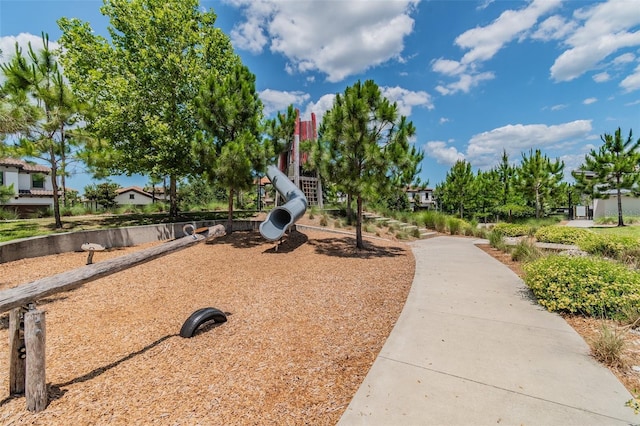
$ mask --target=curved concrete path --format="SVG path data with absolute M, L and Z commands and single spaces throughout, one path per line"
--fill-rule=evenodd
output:
M 341 419 L 339 425 L 380 425 L 388 426 L 411 425 L 619 425 L 640 424 L 640 415 L 636 415 L 624 403 L 633 397 L 609 370 L 601 366 L 590 356 L 587 344 L 560 316 L 546 311 L 536 304 L 522 280 L 510 270 L 475 246 L 472 238 L 438 237 L 410 243 L 416 259 L 416 273 L 406 304 L 395 326 L 368 374 Z

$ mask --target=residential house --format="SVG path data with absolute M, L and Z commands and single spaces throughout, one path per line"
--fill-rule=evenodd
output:
M 53 189 L 51 177 L 51 169 L 43 165 L 32 164 L 20 159 L 10 158 L 0 158 L 0 186 L 4 186 L 9 187 L 13 184 L 14 194 L 5 204 L 1 204 L 2 208 L 14 210 L 21 215 L 26 215 L 34 212 L 53 208 Z
M 151 204 L 155 201 L 153 195 L 145 191 L 141 188 L 137 186 L 129 186 L 131 187 L 121 188 L 116 191 L 117 195 L 115 198 L 115 202 L 119 205 L 128 205 L 141 206 Z
M 433 189 L 429 188 L 424 188 L 410 187 L 406 189 L 406 193 L 410 203 L 412 210 L 426 209 L 430 210 L 434 210 L 438 207 L 435 199 L 433 195 Z

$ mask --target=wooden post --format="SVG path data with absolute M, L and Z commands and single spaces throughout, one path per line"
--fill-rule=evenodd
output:
M 25 308 L 19 307 L 11 310 L 9 316 L 9 382 L 9 391 L 10 395 L 16 395 L 25 393 L 25 377 L 26 355 L 24 336 L 24 327 L 23 316 L 25 312 Z
M 46 335 L 45 320 L 45 312 L 37 310 L 30 310 L 24 314 L 26 353 L 26 380 L 25 393 L 27 410 L 34 412 L 38 412 L 44 410 L 48 403 L 48 399 L 46 382 L 45 359 L 45 340 Z

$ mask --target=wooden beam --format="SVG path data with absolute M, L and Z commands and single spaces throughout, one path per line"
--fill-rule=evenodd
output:
M 42 298 L 78 287 L 86 283 L 120 271 L 187 247 L 195 243 L 225 235 L 224 227 L 220 225 L 215 225 L 202 232 L 187 236 L 153 247 L 116 258 L 85 266 L 66 272 L 41 279 L 6 290 L 0 292 L 0 313 L 23 306 Z
M 39 412 L 45 409 L 48 404 L 48 398 L 46 380 L 46 358 L 45 349 L 46 337 L 45 312 L 38 310 L 30 310 L 24 314 L 26 354 L 25 394 L 27 410 L 33 412 Z
M 26 311 L 23 307 L 12 309 L 9 315 L 9 389 L 10 395 L 15 395 L 24 394 L 25 390 L 26 358 L 26 351 L 24 333 L 24 314 Z

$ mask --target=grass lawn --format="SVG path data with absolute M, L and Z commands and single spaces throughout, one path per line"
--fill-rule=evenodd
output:
M 640 225 L 628 225 L 630 226 L 618 227 L 594 227 L 589 229 L 595 232 L 606 235 L 615 235 L 635 238 L 640 239 Z

